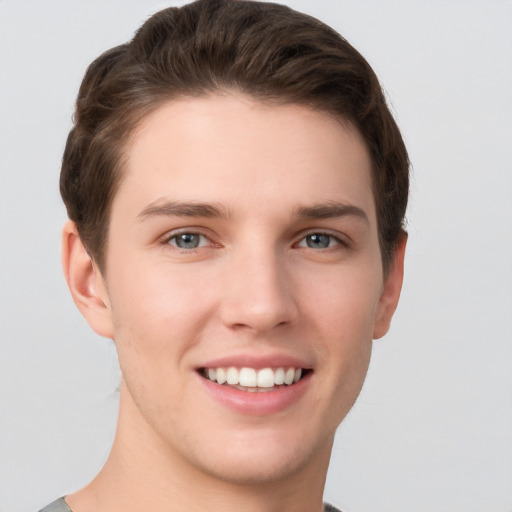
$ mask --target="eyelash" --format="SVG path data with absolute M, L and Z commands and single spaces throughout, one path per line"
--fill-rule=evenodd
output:
M 179 251 L 186 254 L 195 252 L 200 249 L 206 247 L 220 247 L 220 245 L 212 242 L 208 236 L 200 232 L 192 231 L 179 231 L 171 234 L 162 239 L 161 243 L 164 245 L 171 245 Z M 298 243 L 294 244 L 295 247 L 303 247 L 326 252 L 334 251 L 349 247 L 349 245 L 346 241 L 331 233 L 319 231 L 313 231 L 303 235 L 300 239 Z M 179 247 L 177 241 L 179 237 L 185 235 L 194 236 L 199 237 L 198 246 L 189 248 Z M 328 246 L 326 247 L 314 248 L 308 245 L 308 237 L 328 237 Z M 209 242 L 208 244 L 204 244 L 205 240 Z M 201 239 L 203 239 L 203 243 L 201 245 Z M 330 245 L 334 241 L 334 245 Z
M 186 253 L 190 253 L 195 252 L 199 249 L 210 246 L 219 246 L 211 242 L 210 238 L 202 233 L 194 231 L 181 231 L 167 236 L 162 240 L 162 245 L 171 245 L 181 252 Z M 177 241 L 179 237 L 185 236 L 186 235 L 199 237 L 198 247 L 189 248 L 179 247 Z M 210 243 L 208 245 L 204 244 L 204 239 Z M 201 239 L 203 239 L 203 243 L 201 246 Z M 177 243 L 172 243 L 173 240 Z
M 302 237 L 297 245 L 299 247 L 306 247 L 311 249 L 315 249 L 307 244 L 308 238 L 316 236 L 317 237 L 328 237 L 329 241 L 328 240 L 329 246 L 325 247 L 316 248 L 323 251 L 334 251 L 349 247 L 348 246 L 348 243 L 339 237 L 333 234 L 328 232 L 316 231 L 311 232 L 307 233 Z M 333 240 L 335 243 L 334 245 L 330 245 Z

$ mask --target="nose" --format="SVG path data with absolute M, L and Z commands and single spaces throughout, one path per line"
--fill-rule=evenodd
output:
M 233 256 L 225 273 L 221 309 L 221 315 L 223 323 L 230 328 L 243 329 L 257 333 L 265 333 L 277 327 L 294 324 L 298 317 L 298 310 L 294 297 L 292 280 L 284 258 L 272 250 L 253 250 Z

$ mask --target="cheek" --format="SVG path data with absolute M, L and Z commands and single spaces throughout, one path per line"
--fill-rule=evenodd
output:
M 124 381 L 134 402 L 145 417 L 149 418 L 153 416 L 152 411 L 160 411 L 157 416 L 166 417 L 166 409 L 169 403 L 175 403 L 177 409 L 183 389 L 183 376 L 187 369 L 187 354 L 198 342 L 201 332 L 208 317 L 209 304 L 207 298 L 201 292 L 201 282 L 191 279 L 187 273 L 170 273 L 168 269 L 152 265 L 142 269 L 133 263 L 125 266 L 132 271 L 126 273 L 121 268 L 112 273 L 110 292 L 113 316 L 115 340 L 120 365 Z
M 328 419 L 333 422 L 333 428 L 344 417 L 358 396 L 366 375 L 371 353 L 374 322 L 380 295 L 380 273 L 362 272 L 353 268 L 347 271 L 341 270 L 324 279 L 325 286 L 309 287 L 316 292 L 309 294 L 308 307 L 304 304 L 303 309 L 308 314 L 307 328 L 312 330 L 308 334 L 315 342 L 315 347 L 319 361 L 323 361 L 323 370 L 318 376 L 329 382 L 321 388 L 331 390 L 328 400 L 332 406 L 333 415 Z
M 357 308 L 357 301 L 354 297 L 354 301 L 341 302 L 337 315 L 332 314 L 329 330 L 325 335 L 327 340 L 322 347 L 323 353 L 320 359 L 325 365 L 321 374 L 322 384 L 320 388 L 328 391 L 325 399 L 328 404 L 325 422 L 334 431 L 348 413 L 356 401 L 359 395 L 368 371 L 373 343 L 372 339 L 373 325 L 372 307 L 363 311 Z
M 355 265 L 347 268 L 335 268 L 318 278 L 318 274 L 313 277 L 303 276 L 297 296 L 301 302 L 303 311 L 309 311 L 309 315 L 316 328 L 330 339 L 338 339 L 348 344 L 353 343 L 357 344 L 357 340 L 371 338 L 382 286 L 382 279 L 379 267 L 365 265 L 362 269 Z
M 145 362 L 150 363 L 166 361 L 166 365 L 174 363 L 179 364 L 180 358 L 189 346 L 196 342 L 197 333 L 206 320 L 211 305 L 200 279 L 192 279 L 189 272 L 172 272 L 164 266 L 156 264 L 142 267 L 134 263 L 124 266 L 130 269 L 128 273 L 119 268 L 112 276 L 112 285 L 109 290 L 111 300 L 116 341 L 121 363 L 123 358 L 137 359 L 140 371 L 144 370 Z M 152 367 L 153 372 L 157 365 Z

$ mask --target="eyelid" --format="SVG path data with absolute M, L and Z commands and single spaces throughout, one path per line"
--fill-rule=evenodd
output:
M 334 249 L 339 246 L 344 247 L 349 247 L 351 243 L 351 240 L 349 236 L 336 231 L 336 232 L 326 229 L 311 229 L 301 233 L 298 240 L 295 245 L 297 246 L 309 236 L 314 235 L 323 235 L 328 236 L 336 240 L 339 243 L 336 245 L 322 250 Z
M 207 230 L 197 227 L 184 227 L 169 231 L 159 238 L 159 242 L 163 245 L 170 245 L 171 240 L 183 234 L 188 234 L 197 235 L 207 240 L 209 244 L 200 246 L 194 249 L 206 247 L 221 247 L 221 244 L 215 242 L 211 234 L 206 232 Z M 330 237 L 338 242 L 336 245 L 323 249 L 324 250 L 335 249 L 338 247 L 349 247 L 352 242 L 349 236 L 337 231 L 334 232 L 328 229 L 316 228 L 318 229 L 309 229 L 300 233 L 298 236 L 294 246 L 298 246 L 302 242 L 309 236 L 314 235 L 324 235 Z M 195 250 L 193 249 L 182 249 L 173 244 L 172 244 L 176 249 L 188 252 Z
M 159 240 L 162 245 L 173 245 L 176 249 L 181 250 L 188 252 L 195 250 L 193 249 L 184 249 L 180 248 L 173 244 L 170 244 L 171 240 L 172 240 L 181 235 L 186 234 L 197 235 L 206 239 L 210 244 L 200 246 L 194 249 L 211 246 L 210 247 L 220 246 L 220 244 L 216 244 L 212 239 L 211 235 L 205 233 L 205 230 L 195 227 L 184 227 L 186 228 L 181 228 L 170 231 L 163 235 Z

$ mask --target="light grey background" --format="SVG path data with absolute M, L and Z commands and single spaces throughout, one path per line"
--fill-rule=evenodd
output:
M 409 239 L 404 293 L 390 334 L 375 344 L 373 360 L 362 396 L 338 432 L 325 497 L 348 512 L 512 512 L 512 2 L 506 0 L 458 1 L 288 1 L 334 26 L 366 56 L 382 80 L 407 143 L 414 167 L 409 222 Z M 173 2 L 137 1 L 40 1 L 0 0 L 0 512 L 34 511 L 55 498 L 85 484 L 97 472 L 108 453 L 115 426 L 119 375 L 112 343 L 91 333 L 70 299 L 60 269 L 60 228 L 65 218 L 57 187 L 60 160 L 79 83 L 87 64 L 102 51 L 126 40 L 151 13 Z

